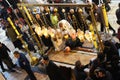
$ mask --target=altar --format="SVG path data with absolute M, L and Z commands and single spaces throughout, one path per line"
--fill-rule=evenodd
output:
M 75 66 L 74 65 L 77 60 L 80 60 L 83 65 L 89 64 L 90 60 L 96 58 L 97 57 L 97 53 L 91 52 L 79 51 L 73 50 L 68 53 L 67 54 L 63 51 L 55 52 L 51 52 L 49 55 L 50 60 L 53 60 L 54 62 L 66 64 L 71 65 Z

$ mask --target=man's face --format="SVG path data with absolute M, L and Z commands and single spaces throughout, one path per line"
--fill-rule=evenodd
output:
M 70 36 L 72 39 L 72 40 L 76 40 L 76 33 L 71 33 Z
M 17 25 L 19 21 L 17 20 L 15 20 L 15 22 Z
M 15 59 L 16 58 L 19 58 L 20 55 L 18 54 L 14 54 Z
M 60 23 L 59 26 L 61 28 L 63 28 L 63 23 Z
M 96 77 L 101 78 L 105 76 L 102 72 L 98 72 L 96 75 Z
M 21 29 L 23 26 L 22 24 L 18 24 L 18 25 Z
M 47 65 L 48 61 L 43 59 L 41 60 L 42 64 Z
M 36 18 L 39 19 L 40 19 L 40 15 L 38 14 L 36 14 Z

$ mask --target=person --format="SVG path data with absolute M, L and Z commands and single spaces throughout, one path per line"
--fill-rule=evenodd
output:
M 22 45 L 22 41 L 21 43 L 20 39 L 17 38 L 17 35 L 11 25 L 7 22 L 6 24 L 8 24 L 6 27 L 6 33 L 8 37 L 13 43 L 13 44 L 15 47 L 16 48 L 23 49 Z
M 114 79 L 117 80 L 119 80 L 116 78 L 120 77 L 116 75 L 119 73 L 119 65 L 118 67 L 119 61 L 119 53 L 116 45 L 114 44 L 116 43 L 112 43 L 114 42 L 107 40 L 109 41 L 105 41 L 104 43 L 105 49 L 104 47 L 103 54 L 107 55 L 106 56 L 106 62 L 110 64 L 107 64 L 112 66 L 107 68 L 110 68 L 108 69 L 111 73 L 112 74 Z
M 97 5 L 101 4 L 102 3 L 104 3 L 105 4 L 105 8 L 108 13 L 111 9 L 110 5 L 108 4 L 112 1 L 110 0 L 103 0 L 104 1 L 102 2 L 102 0 L 100 1 L 101 0 L 92 0 L 92 2 L 93 2 Z
M 97 58 L 96 58 L 92 61 L 90 61 L 90 67 L 89 76 L 94 80 L 96 80 L 95 73 L 94 75 L 94 71 L 97 67 L 104 68 L 104 70 L 106 65 L 105 60 L 105 56 L 102 52 L 98 52 L 100 53 L 97 53 Z
M 37 52 L 36 51 L 33 44 L 32 45 L 32 41 L 30 39 L 29 31 L 29 27 L 26 25 L 24 25 L 20 23 L 18 23 L 18 25 L 20 29 L 22 36 L 23 40 L 28 44 L 28 49 L 31 51 Z
M 116 13 L 117 23 L 120 24 L 120 2 L 118 5 L 119 8 L 116 10 Z
M 15 15 L 11 8 L 8 8 L 6 9 L 7 13 L 7 17 L 11 18 L 11 20 L 14 20 Z
M 35 14 L 36 21 L 37 21 L 40 26 L 41 27 L 45 25 L 44 22 L 44 21 L 40 14 L 36 13 L 38 14 Z
M 104 70 L 106 69 L 100 68 L 99 67 L 95 69 L 94 73 L 96 77 L 96 80 L 113 80 L 112 77 L 112 76 L 109 71 Z
M 18 60 L 18 64 L 19 62 L 20 67 L 26 71 L 30 78 L 30 80 L 37 80 L 32 70 L 31 69 L 30 63 L 29 62 L 25 55 L 22 53 L 18 53 L 20 52 L 16 51 L 15 50 L 14 55 Z
M 50 8 L 47 6 L 45 6 L 44 9 L 44 15 L 45 13 L 44 17 L 46 20 L 47 27 L 48 26 L 53 26 L 51 22 L 50 15 L 51 15 Z
M 93 2 L 93 10 L 95 11 L 93 11 L 96 19 L 99 23 L 100 21 L 101 31 L 102 33 L 105 29 L 105 25 L 106 26 L 104 21 L 101 9 L 101 7 L 99 7 L 95 4 Z M 108 21 L 108 25 L 109 29 L 113 31 L 113 35 L 114 34 L 116 33 L 114 29 L 110 24 Z
M 104 42 L 105 49 L 104 47 L 103 53 L 106 54 L 106 60 L 109 61 L 114 61 L 115 56 L 118 57 L 119 57 L 119 53 L 116 46 L 112 41 L 108 40 Z M 117 60 L 118 60 L 118 59 L 117 58 Z
M 65 51 L 68 50 L 69 47 L 69 50 L 72 50 L 77 48 L 82 47 L 83 42 L 80 42 L 80 39 L 77 37 L 76 32 L 75 30 L 71 30 L 69 39 L 67 39 L 65 43 L 66 47 L 65 46 Z M 68 51 L 68 52 L 69 52 L 70 51 Z
M 3 73 L 4 72 L 5 72 L 6 69 L 4 68 L 1 58 L 0 60 L 0 65 Z
M 81 64 L 80 60 L 77 60 L 75 63 L 74 73 L 75 75 L 76 80 L 85 80 L 87 77 L 87 73 L 83 70 L 89 66 L 87 65 L 85 65 L 85 66 Z
M 10 53 L 10 51 L 6 45 L 0 42 L 0 57 L 1 61 L 2 61 L 6 64 L 8 68 L 11 72 L 15 72 L 15 70 L 13 70 L 13 66 L 14 68 L 15 66 L 12 61 L 12 60 L 9 55 L 8 52 L 9 51 Z M 1 65 L 1 67 L 2 67 L 2 66 Z
M 41 41 L 42 39 L 43 44 L 47 47 L 48 47 L 47 51 L 46 49 L 44 53 L 48 53 L 51 48 L 53 47 L 53 42 L 51 41 L 51 37 L 48 33 L 48 32 L 47 28 L 43 27 L 41 33 L 42 31 Z
M 43 55 L 41 62 L 42 62 L 45 67 L 46 65 L 46 72 L 50 79 L 51 80 L 65 80 L 62 74 L 61 72 L 60 74 L 60 70 L 58 66 L 50 60 L 49 61 L 49 57 L 47 55 Z
M 58 13 L 58 9 L 56 8 L 54 8 L 54 10 L 50 16 L 50 18 L 51 22 L 54 27 L 52 28 L 56 28 L 57 27 L 57 23 L 58 23 L 60 19 L 60 15 Z
M 66 31 L 70 32 L 71 29 L 73 29 L 72 25 L 70 25 L 70 23 L 66 20 L 64 19 L 58 22 L 58 27 L 56 28 L 58 28 L 62 31 Z
M 1 8 L 0 14 L 2 15 L 0 15 L 1 17 L 2 18 L 6 20 L 7 20 L 7 12 L 6 8 L 2 3 L 0 8 Z

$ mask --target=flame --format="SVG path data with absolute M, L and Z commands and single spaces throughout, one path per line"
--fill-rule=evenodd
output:
M 41 30 L 41 28 L 37 26 L 35 27 L 35 31 L 40 37 L 42 35 Z
M 44 27 L 42 30 L 42 34 L 46 37 L 48 37 L 48 32 L 47 28 Z

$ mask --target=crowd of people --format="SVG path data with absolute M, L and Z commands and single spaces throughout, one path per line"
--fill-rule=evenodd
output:
M 13 22 L 19 33 L 23 35 L 22 38 L 28 45 L 28 50 L 36 52 L 36 50 L 34 47 L 35 44 L 33 38 L 31 41 L 31 36 L 32 34 L 30 30 L 31 26 L 34 31 L 36 36 L 40 43 L 45 46 L 49 48 L 43 52 L 47 53 L 50 48 L 54 47 L 55 51 L 57 51 L 64 50 L 68 52 L 69 51 L 76 48 L 81 48 L 86 41 L 93 44 L 93 36 L 90 30 L 89 29 L 89 24 L 92 22 L 90 14 L 90 8 L 86 7 L 85 8 L 71 7 L 73 8 L 66 7 L 63 9 L 60 7 L 47 7 L 49 6 L 41 7 L 37 10 L 39 11 L 35 10 L 38 8 L 33 8 L 31 11 L 31 16 L 33 20 L 32 24 L 30 20 L 26 21 L 25 19 L 25 15 L 22 15 L 22 13 L 17 6 L 18 5 L 16 4 L 21 2 L 18 0 L 8 0 L 8 2 L 5 1 L 7 0 L 0 0 L 0 14 L 1 22 L 0 20 L 1 25 L 0 27 L 7 31 L 6 32 L 8 37 L 13 43 L 15 47 L 21 49 L 19 50 L 23 50 L 24 48 L 21 41 L 17 38 L 17 35 L 14 30 L 11 26 L 7 19 L 9 16 Z M 119 55 L 118 49 L 120 48 L 120 44 L 117 42 L 112 42 L 112 40 L 106 40 L 108 41 L 103 41 L 104 48 L 103 52 L 101 52 L 97 53 L 97 58 L 86 65 L 82 65 L 80 60 L 76 61 L 74 71 L 73 71 L 75 78 L 75 80 L 120 80 L 120 76 Z M 66 76 L 63 75 L 61 69 L 55 64 L 51 61 L 47 55 L 44 55 L 41 61 L 41 63 L 45 66 L 46 70 L 46 72 L 51 80 L 67 80 Z M 13 68 L 17 65 L 13 64 L 12 60 L 9 56 L 9 55 L 7 51 L 11 52 L 10 51 L 3 43 L 0 43 L 0 62 L 1 68 L 3 72 L 6 71 L 2 63 L 3 62 L 5 63 L 10 71 L 14 72 Z M 36 80 L 35 76 L 32 71 L 30 67 L 31 67 L 29 62 L 25 56 L 24 54 L 20 53 L 16 50 L 13 55 L 17 58 L 21 68 L 23 68 L 28 74 L 31 80 Z M 93 11 L 96 21 L 100 23 L 101 28 L 101 32 L 105 32 L 105 26 L 103 18 L 100 16 L 102 16 L 99 5 L 99 0 L 93 0 L 93 2 L 92 3 L 88 0 L 85 1 L 86 4 L 91 4 L 93 5 Z M 120 2 L 119 4 L 119 9 L 116 10 L 117 23 L 120 25 Z M 48 0 L 47 3 L 62 3 L 65 1 L 59 0 Z M 106 2 L 106 0 L 103 0 L 106 6 L 106 10 L 109 11 L 110 9 L 109 2 Z M 117 33 L 115 31 L 110 24 L 109 22 L 109 29 L 113 31 L 113 34 Z M 120 40 L 120 29 L 118 29 L 118 33 L 116 37 Z M 85 10 L 85 12 L 88 16 L 84 19 L 85 18 L 81 18 L 84 14 L 83 10 Z M 95 46 L 96 45 L 91 46 L 83 46 L 89 48 L 93 48 L 95 47 Z M 89 72 L 88 73 L 84 71 L 85 68 L 89 68 Z M 7 3 L 10 2 L 11 6 Z M 69 0 L 65 0 L 68 1 L 70 4 Z M 95 36 L 94 34 L 94 38 L 96 38 Z M 17 15 L 18 17 L 15 16 Z M 29 25 L 27 24 L 30 23 Z

